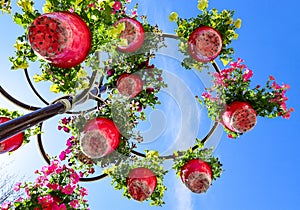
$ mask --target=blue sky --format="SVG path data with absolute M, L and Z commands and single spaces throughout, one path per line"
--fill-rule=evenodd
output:
M 274 119 L 258 118 L 256 128 L 236 140 L 228 139 L 224 133 L 219 139 L 220 134 L 217 132 L 216 140 L 212 144 L 218 145 L 214 154 L 219 157 L 224 166 L 225 171 L 219 180 L 215 181 L 207 193 L 201 195 L 190 193 L 175 176 L 171 170 L 165 178 L 165 183 L 168 188 L 165 194 L 166 205 L 162 207 L 150 207 L 147 202 L 140 203 L 120 197 L 122 192 L 116 191 L 111 187 L 109 178 L 102 181 L 84 184 L 89 190 L 88 198 L 92 210 L 111 209 L 129 210 L 134 209 L 144 209 L 193 210 L 199 209 L 214 210 L 279 210 L 284 209 L 295 210 L 299 209 L 300 201 L 300 185 L 297 181 L 300 177 L 298 148 L 300 147 L 298 129 L 300 120 L 298 99 L 300 88 L 298 76 L 298 70 L 300 66 L 298 59 L 300 45 L 297 38 L 300 30 L 300 16 L 298 10 L 299 4 L 297 0 L 277 1 L 235 1 L 231 0 L 223 1 L 210 0 L 210 8 L 235 10 L 235 18 L 242 18 L 242 28 L 237 31 L 240 35 L 238 40 L 234 41 L 235 57 L 244 59 L 249 68 L 254 72 L 253 83 L 257 84 L 264 83 L 271 74 L 280 82 L 288 83 L 291 87 L 287 94 L 289 98 L 288 106 L 296 109 L 289 120 L 280 118 Z M 11 23 L 10 17 L 0 16 L 0 23 L 2 27 L 0 35 L 0 61 L 0 67 L 1 73 L 0 84 L 19 99 L 33 105 L 43 106 L 40 102 L 34 97 L 25 81 L 21 71 L 9 71 L 10 64 L 6 57 L 12 55 L 13 50 L 12 46 L 16 37 L 21 33 L 21 29 Z M 173 33 L 175 24 L 168 21 L 169 13 L 173 11 L 186 18 L 194 16 L 199 12 L 196 8 L 197 0 L 182 1 L 176 0 L 144 0 L 139 2 L 140 9 L 139 14 L 147 15 L 150 23 L 156 23 L 165 33 Z M 35 168 L 39 168 L 44 164 L 36 146 L 36 141 L 32 142 L 9 157 L 5 154 L 0 156 L 1 161 L 8 161 L 8 159 L 15 159 L 15 169 L 23 171 L 29 175 L 33 172 Z M 45 145 L 53 156 L 63 148 L 66 137 L 56 131 L 56 121 L 60 118 L 55 118 L 46 122 Z M 181 103 L 181 93 L 170 104 L 178 116 L 172 116 L 169 112 L 163 113 L 168 126 L 179 126 L 169 121 L 178 119 L 182 126 L 189 127 L 193 131 L 191 118 L 184 118 L 189 114 L 177 108 L 185 105 L 193 107 L 193 103 Z M 201 122 L 197 131 L 200 137 L 205 130 L 208 123 L 200 109 L 195 122 Z M 48 93 L 49 85 L 39 84 L 37 86 L 50 102 L 58 96 Z M 17 108 L 0 96 L 0 107 Z M 155 147 L 159 142 L 155 141 L 145 146 Z M 189 88 L 193 92 L 197 90 L 193 84 Z M 33 68 L 29 73 L 33 75 L 37 68 Z M 178 143 L 176 137 L 171 143 Z M 185 134 L 191 130 L 184 130 Z M 170 70 L 170 75 L 175 72 Z M 183 77 L 183 83 L 187 84 Z M 175 90 L 174 95 L 179 93 Z M 161 110 L 166 110 L 161 106 Z

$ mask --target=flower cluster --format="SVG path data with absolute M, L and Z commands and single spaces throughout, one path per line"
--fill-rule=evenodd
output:
M 82 151 L 80 144 L 80 138 L 82 134 L 83 129 L 87 122 L 98 117 L 104 117 L 112 119 L 102 114 L 98 111 L 94 111 L 89 113 L 85 115 L 80 115 L 61 119 L 59 123 L 58 129 L 73 134 L 66 142 L 66 149 L 62 151 L 59 156 L 61 161 L 67 160 L 69 166 L 70 166 L 76 170 L 82 172 L 85 177 L 95 172 L 94 166 L 97 165 L 103 168 L 111 164 L 114 164 L 128 158 L 132 149 L 136 147 L 134 143 L 130 144 L 128 140 L 130 139 L 137 139 L 141 138 L 137 133 L 136 135 L 127 133 L 126 135 L 122 132 L 121 141 L 119 146 L 115 151 L 110 154 L 100 158 L 92 159 L 86 156 Z M 136 124 L 132 124 L 131 128 Z
M 72 169 L 60 164 L 59 160 L 52 160 L 50 165 L 41 167 L 43 168 L 35 172 L 38 176 L 33 183 L 31 182 L 20 184 L 22 183 L 17 184 L 14 189 L 18 191 L 23 188 L 27 196 L 26 198 L 20 198 L 12 204 L 6 204 L 6 208 L 1 209 L 31 209 L 35 210 L 44 209 L 55 209 L 59 210 L 74 209 L 82 209 L 89 210 L 88 206 L 87 201 L 84 197 L 88 194 L 86 189 L 78 185 L 79 180 L 81 175 L 79 175 Z
M 255 111 L 257 116 L 273 118 L 280 116 L 287 119 L 289 118 L 293 108 L 288 109 L 286 103 L 287 100 L 286 93 L 290 87 L 286 84 L 279 85 L 273 76 L 270 76 L 266 83 L 265 88 L 258 85 L 254 87 L 250 86 L 252 75 L 253 77 L 253 71 L 244 64 L 242 59 L 238 59 L 238 61 L 230 63 L 229 67 L 219 72 L 213 74 L 213 86 L 206 89 L 206 92 L 202 93 L 203 101 L 208 111 L 209 117 L 216 121 L 221 121 L 221 114 L 224 110 L 226 106 L 236 101 L 249 102 Z M 236 134 L 226 130 L 232 136 L 236 136 Z
M 168 189 L 164 186 L 163 180 L 164 176 L 167 172 L 162 166 L 164 159 L 160 157 L 157 151 L 146 151 L 145 158 L 139 158 L 134 156 L 130 159 L 128 159 L 117 166 L 112 167 L 103 171 L 110 176 L 111 176 L 112 180 L 111 184 L 113 185 L 116 190 L 123 190 L 123 196 L 129 199 L 133 199 L 132 198 L 128 190 L 127 181 L 128 175 L 131 170 L 141 167 L 149 169 L 155 174 L 157 180 L 157 184 L 155 189 L 152 195 L 145 200 L 151 200 L 150 205 L 161 206 L 164 204 L 163 197 L 164 191 Z M 138 177 L 142 177 L 142 174 L 141 174 L 136 176 Z
M 195 68 L 201 70 L 206 66 L 205 63 L 196 62 L 195 60 L 190 57 L 187 50 L 188 46 L 187 42 L 192 32 L 199 27 L 204 26 L 208 26 L 218 31 L 221 35 L 223 44 L 221 52 L 219 57 L 224 64 L 225 65 L 232 60 L 232 54 L 234 53 L 234 49 L 232 47 L 228 47 L 231 43 L 233 39 L 237 39 L 238 37 L 236 30 L 241 27 L 241 19 L 233 19 L 234 11 L 228 10 L 222 10 L 220 13 L 216 8 L 207 11 L 208 1 L 199 1 L 198 7 L 202 12 L 196 17 L 186 19 L 178 17 L 178 14 L 174 12 L 171 13 L 169 19 L 171 21 L 175 21 L 177 25 L 175 31 L 177 35 L 180 39 L 179 48 L 181 52 L 185 55 L 185 57 L 182 63 L 183 67 L 188 68 L 186 69 Z
M 198 138 L 193 150 L 193 148 L 191 148 L 185 151 L 175 151 L 174 154 L 174 164 L 172 167 L 176 172 L 177 176 L 180 176 L 180 173 L 183 166 L 189 161 L 193 159 L 200 159 L 207 162 L 211 166 L 212 172 L 212 179 L 215 180 L 220 177 L 223 171 L 222 169 L 222 165 L 219 160 L 219 159 L 215 157 L 212 155 L 213 151 L 213 148 L 204 148 L 204 145 Z
M 29 67 L 29 62 L 39 61 L 42 73 L 34 75 L 34 82 L 46 81 L 50 81 L 52 85 L 49 90 L 56 93 L 60 92 L 67 93 L 74 93 L 78 90 L 87 88 L 88 84 L 87 71 L 83 66 L 89 69 L 95 70 L 99 68 L 98 61 L 95 61 L 95 51 L 103 51 L 111 49 L 112 43 L 118 43 L 120 33 L 122 28 L 113 26 L 118 19 L 128 16 L 136 16 L 135 7 L 131 13 L 133 14 L 126 14 L 126 5 L 130 3 L 130 0 L 84 1 L 81 0 L 77 1 L 61 0 L 63 1 L 51 0 L 47 0 L 43 7 L 43 11 L 39 11 L 34 8 L 34 1 L 30 0 L 18 0 L 17 5 L 22 9 L 22 13 L 14 13 L 13 20 L 24 28 L 24 34 L 18 37 L 14 46 L 16 52 L 15 56 L 9 58 L 12 63 L 12 69 L 25 69 Z M 43 13 L 57 12 L 58 11 L 67 11 L 71 13 L 78 14 L 89 27 L 92 37 L 92 45 L 89 54 L 84 63 L 71 68 L 65 69 L 51 65 L 47 62 L 36 55 L 28 42 L 28 29 L 32 22 Z M 68 80 L 64 80 L 67 76 Z M 106 47 L 107 44 L 111 47 Z
M 63 118 L 59 123 L 58 129 L 64 131 L 73 135 L 71 146 L 67 146 L 66 150 L 61 152 L 61 157 L 68 160 L 69 164 L 78 169 L 85 171 L 92 171 L 91 166 L 94 164 L 104 167 L 110 164 L 115 163 L 129 156 L 130 152 L 135 146 L 135 141 L 129 143 L 129 140 L 136 140 L 136 142 L 142 142 L 142 137 L 134 129 L 140 120 L 146 120 L 145 108 L 149 107 L 153 108 L 160 103 L 157 96 L 159 90 L 167 85 L 163 82 L 162 71 L 151 64 L 150 66 L 150 59 L 154 57 L 154 51 L 161 47 L 160 31 L 144 22 L 144 30 L 151 32 L 150 35 L 138 53 L 131 54 L 116 52 L 112 52 L 110 58 L 105 64 L 104 69 L 106 73 L 106 77 L 101 85 L 99 85 L 99 91 L 104 99 L 99 96 L 93 95 L 98 102 L 97 110 L 91 110 L 74 117 Z M 79 143 L 80 136 L 87 121 L 91 120 L 98 117 L 102 117 L 110 119 L 114 121 L 122 135 L 120 145 L 116 151 L 109 155 L 98 159 L 91 159 L 85 156 L 81 151 Z M 131 98 L 122 95 L 117 87 L 117 81 L 123 74 L 134 75 L 142 81 L 141 88 L 136 96 Z

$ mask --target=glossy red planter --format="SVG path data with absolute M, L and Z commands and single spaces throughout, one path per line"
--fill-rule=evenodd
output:
M 139 201 L 142 201 L 150 197 L 154 191 L 157 185 L 157 179 L 155 175 L 151 170 L 147 168 L 140 167 L 131 170 L 128 175 L 127 180 L 126 179 L 128 191 L 132 198 Z
M 22 132 L 11 137 L 4 140 L 5 141 L 0 142 L 0 154 L 8 152 L 11 152 L 17 150 L 22 144 L 24 139 L 24 135 Z M 6 117 L 0 117 L 0 124 L 4 123 L 12 119 Z
M 93 159 L 94 158 L 100 158 L 107 155 L 111 153 L 117 149 L 120 143 L 121 134 L 116 126 L 112 120 L 105 118 L 95 118 L 95 119 L 88 121 L 83 130 L 82 136 L 80 140 L 81 149 L 84 154 L 88 157 Z
M 205 63 L 214 60 L 220 53 L 222 49 L 222 38 L 220 33 L 216 30 L 208 26 L 201 26 L 193 31 L 190 35 L 189 39 L 188 40 L 188 51 L 191 57 L 197 61 Z
M 91 34 L 89 29 L 87 25 L 77 14 L 66 12 L 53 12 L 44 14 L 35 19 L 29 28 L 28 34 L 28 38 L 31 46 L 35 53 L 39 55 L 42 58 L 48 61 L 53 65 L 57 67 L 64 68 L 70 68 L 76 66 L 85 60 L 88 55 L 91 48 L 92 40 Z
M 143 87 L 143 82 L 140 76 L 136 74 L 130 74 L 124 73 L 126 74 L 123 74 L 118 78 L 116 86 L 121 95 L 122 95 L 129 98 L 133 98 L 139 94 L 142 91 Z
M 256 124 L 256 112 L 253 108 L 250 103 L 246 102 L 235 101 L 226 107 L 225 111 L 221 114 L 221 123 L 228 129 L 234 132 L 241 133 L 243 133 L 251 130 Z
M 182 181 L 186 186 L 188 188 L 193 192 L 196 193 L 201 193 L 206 192 L 209 187 L 210 187 L 212 180 L 212 171 L 210 165 L 206 162 L 202 160 L 198 159 L 193 159 L 189 161 L 181 168 L 180 176 Z
M 124 46 L 117 46 L 117 49 L 122 52 L 126 52 L 128 53 L 137 51 L 143 44 L 145 38 L 145 34 L 143 26 L 140 22 L 133 18 L 122 18 L 115 23 L 116 26 L 121 23 L 125 23 L 125 30 L 121 32 L 120 38 L 126 39 L 128 43 L 128 45 Z

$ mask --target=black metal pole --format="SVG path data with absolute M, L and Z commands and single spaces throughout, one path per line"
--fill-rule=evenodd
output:
M 10 137 L 25 130 L 46 120 L 58 114 L 66 112 L 66 108 L 64 104 L 65 103 L 59 102 L 56 103 L 27 114 L 18 118 L 14 119 L 11 120 L 4 123 L 0 124 L 0 142 L 1 142 Z M 68 99 L 71 103 L 72 103 L 72 99 Z

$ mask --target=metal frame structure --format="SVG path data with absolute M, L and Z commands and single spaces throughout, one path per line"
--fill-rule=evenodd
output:
M 101 87 L 103 80 L 103 74 L 100 78 L 99 87 L 94 87 L 96 80 L 98 74 L 97 71 L 93 71 L 90 80 L 89 88 L 85 90 L 81 93 L 75 96 L 66 95 L 62 97 L 51 103 L 50 103 L 41 96 L 32 83 L 26 68 L 24 72 L 27 81 L 30 87 L 36 96 L 47 106 L 42 108 L 29 105 L 22 102 L 15 98 L 11 95 L 0 85 L 0 93 L 7 99 L 14 104 L 24 109 L 32 112 L 18 118 L 10 120 L 10 121 L 0 124 L 0 142 L 1 142 L 8 138 L 33 126 L 39 125 L 42 130 L 43 121 L 47 120 L 59 114 L 79 114 L 83 111 L 78 112 L 74 111 L 70 111 L 73 107 L 77 105 L 85 102 L 88 98 L 88 94 L 100 96 L 101 94 Z M 37 135 L 38 146 L 41 154 L 46 163 L 50 165 L 50 160 L 44 148 L 41 134 Z M 85 182 L 96 181 L 104 178 L 108 175 L 104 173 L 93 177 L 81 178 L 80 177 L 80 181 Z M 207 135 L 200 141 L 204 144 L 213 134 L 218 126 L 218 122 L 214 122 L 214 123 Z M 177 35 L 167 34 L 163 34 L 164 38 L 178 39 Z M 143 153 L 133 150 L 132 153 L 133 154 L 140 157 L 145 157 L 147 156 Z M 212 60 L 212 65 L 215 71 L 219 73 L 220 70 L 217 64 Z M 97 106 L 85 111 L 87 112 L 95 110 L 101 103 L 95 98 L 91 98 L 97 101 Z M 160 158 L 168 159 L 172 159 L 175 157 L 172 155 L 167 155 L 165 156 L 160 156 Z M 197 145 L 191 148 L 195 151 L 198 147 Z

